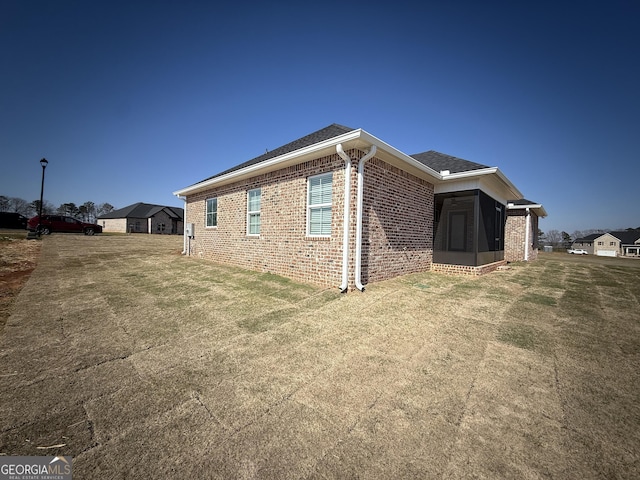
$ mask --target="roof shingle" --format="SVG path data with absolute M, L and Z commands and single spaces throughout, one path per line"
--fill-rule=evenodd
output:
M 489 168 L 488 166 L 480 164 L 442 153 L 432 150 L 426 152 L 410 155 L 410 156 L 427 166 L 438 172 L 445 170 L 449 170 L 450 173 L 457 173 L 474 170 Z
M 227 174 L 265 161 L 321 142 L 347 133 L 356 129 L 334 123 L 324 128 L 305 136 L 291 142 L 252 159 L 235 166 L 198 182 L 196 184 L 204 182 Z

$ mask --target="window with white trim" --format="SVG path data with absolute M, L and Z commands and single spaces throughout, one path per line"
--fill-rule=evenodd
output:
M 332 172 L 325 174 L 319 175 L 308 178 L 307 220 L 307 236 L 329 237 L 331 233 L 332 199 Z
M 211 198 L 206 200 L 206 224 L 205 222 L 206 227 L 217 227 L 217 198 Z
M 256 236 L 260 234 L 261 218 L 260 219 L 261 199 L 261 188 L 250 190 L 247 193 L 247 235 L 254 235 Z

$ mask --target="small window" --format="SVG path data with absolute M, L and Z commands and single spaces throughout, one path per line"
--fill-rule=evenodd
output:
M 206 227 L 217 227 L 217 198 L 211 198 L 206 200 Z
M 332 201 L 332 173 L 329 173 L 308 178 L 308 193 L 307 232 L 308 236 L 314 236 L 329 237 L 331 233 Z
M 604 244 L 604 242 L 602 241 L 598 241 L 598 245 L 601 246 L 605 245 Z
M 260 234 L 261 220 L 261 216 L 260 212 L 261 208 L 261 189 L 248 190 L 247 209 L 247 235 L 256 235 L 256 236 Z
M 615 246 L 616 244 L 616 242 L 612 241 L 610 242 L 610 246 Z

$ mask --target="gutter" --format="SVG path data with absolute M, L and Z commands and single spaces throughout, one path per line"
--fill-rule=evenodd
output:
M 375 146 L 390 155 L 410 165 L 430 177 L 432 182 L 439 182 L 443 180 L 443 176 L 438 172 L 400 151 L 383 141 L 361 129 L 357 129 L 323 141 L 249 166 L 207 179 L 172 193 L 177 196 L 191 194 L 206 190 L 213 186 L 239 180 L 244 177 L 260 174 L 267 170 L 281 168 L 292 162 L 297 162 L 299 157 L 309 156 L 338 145 L 349 143 L 348 147 L 364 149 L 368 146 Z
M 513 198 L 523 198 L 522 194 L 519 190 L 504 174 L 498 167 L 489 167 L 485 168 L 455 173 L 450 173 L 447 171 L 440 171 L 441 179 L 447 181 L 474 178 L 478 178 L 493 174 L 504 183 L 511 192 Z

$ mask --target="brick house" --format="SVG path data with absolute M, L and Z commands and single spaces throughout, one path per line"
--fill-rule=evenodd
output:
M 164 206 L 139 202 L 110 212 L 102 215 L 97 218 L 98 224 L 102 225 L 104 232 L 137 233 L 170 234 L 182 234 L 184 229 L 183 220 L 183 209 L 178 207 Z
M 325 128 L 175 192 L 185 203 L 185 222 L 189 235 L 185 235 L 184 253 L 260 271 L 269 272 L 312 283 L 338 286 L 342 291 L 405 274 L 429 270 L 473 274 L 489 272 L 509 261 L 536 259 L 537 217 L 547 215 L 541 205 L 526 201 L 518 190 L 498 169 L 432 151 L 409 156 L 363 130 L 333 124 Z

